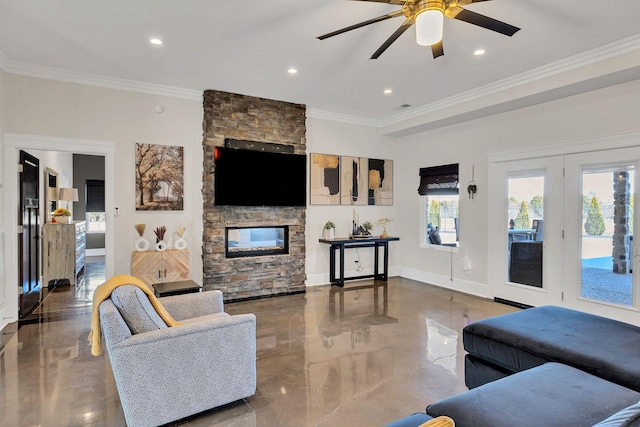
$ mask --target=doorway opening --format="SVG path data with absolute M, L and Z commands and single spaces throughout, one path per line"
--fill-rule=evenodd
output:
M 115 143 L 106 141 L 71 139 L 19 134 L 5 134 L 4 178 L 6 190 L 3 195 L 4 216 L 7 227 L 11 224 L 18 224 L 18 191 L 9 189 L 18 189 L 18 178 L 19 150 L 53 151 L 67 153 L 73 153 L 104 156 L 105 172 L 105 212 L 113 212 L 115 204 L 114 200 L 115 156 Z M 17 234 L 9 232 L 6 235 L 6 280 L 4 284 L 5 301 L 0 301 L 0 316 L 1 321 L 0 328 L 19 320 L 19 310 L 18 269 L 19 261 L 17 256 L 18 250 L 18 241 Z M 114 232 L 113 216 L 106 214 L 106 222 L 104 267 L 106 278 L 114 275 L 114 260 L 115 256 L 114 245 Z

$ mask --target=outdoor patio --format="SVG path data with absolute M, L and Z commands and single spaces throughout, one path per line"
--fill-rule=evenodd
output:
M 612 240 L 611 236 L 604 235 L 602 236 L 583 236 L 582 259 L 582 297 L 592 299 L 628 306 L 632 305 L 632 280 L 631 273 L 623 274 L 613 273 L 612 251 Z

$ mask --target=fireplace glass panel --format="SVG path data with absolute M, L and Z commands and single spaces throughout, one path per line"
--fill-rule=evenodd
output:
M 288 226 L 264 226 L 262 227 L 228 227 L 225 229 L 226 233 L 226 254 L 227 258 L 280 254 L 288 254 Z

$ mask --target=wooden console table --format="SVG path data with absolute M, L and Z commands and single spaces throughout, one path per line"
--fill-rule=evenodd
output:
M 398 237 L 373 237 L 362 239 L 346 238 L 324 239 L 319 239 L 320 243 L 330 244 L 330 283 L 338 286 L 343 287 L 346 280 L 352 280 L 368 278 L 373 278 L 377 280 L 387 281 L 388 275 L 388 243 L 391 241 L 399 241 Z M 374 247 L 374 273 L 369 275 L 365 275 L 346 277 L 344 272 L 345 268 L 344 256 L 346 249 L 361 248 L 366 247 Z M 384 251 L 383 272 L 379 274 L 379 250 L 381 247 Z M 338 252 L 340 266 L 339 275 L 336 279 L 336 252 Z

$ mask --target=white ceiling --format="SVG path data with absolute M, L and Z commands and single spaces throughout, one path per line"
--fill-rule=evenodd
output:
M 466 8 L 522 28 L 511 38 L 461 21 L 445 19 L 444 40 L 445 56 L 434 60 L 429 47 L 418 46 L 415 41 L 415 28 L 410 28 L 376 61 L 369 57 L 404 21 L 403 17 L 394 18 L 321 41 L 316 36 L 397 10 L 399 6 L 361 1 L 339 0 L 56 0 L 0 0 L 0 65 L 10 72 L 48 67 L 53 75 L 61 70 L 198 91 L 212 89 L 304 104 L 311 109 L 375 121 L 384 120 L 401 112 L 427 105 L 582 54 L 639 34 L 640 1 L 630 0 L 607 4 L 599 0 L 495 0 L 472 4 Z M 149 44 L 150 37 L 160 37 L 165 42 L 160 48 Z M 472 55 L 478 47 L 487 50 L 484 56 Z M 297 67 L 298 75 L 287 74 L 288 67 Z M 391 95 L 382 94 L 386 88 L 394 89 Z M 403 104 L 412 105 L 406 109 L 398 108 Z

